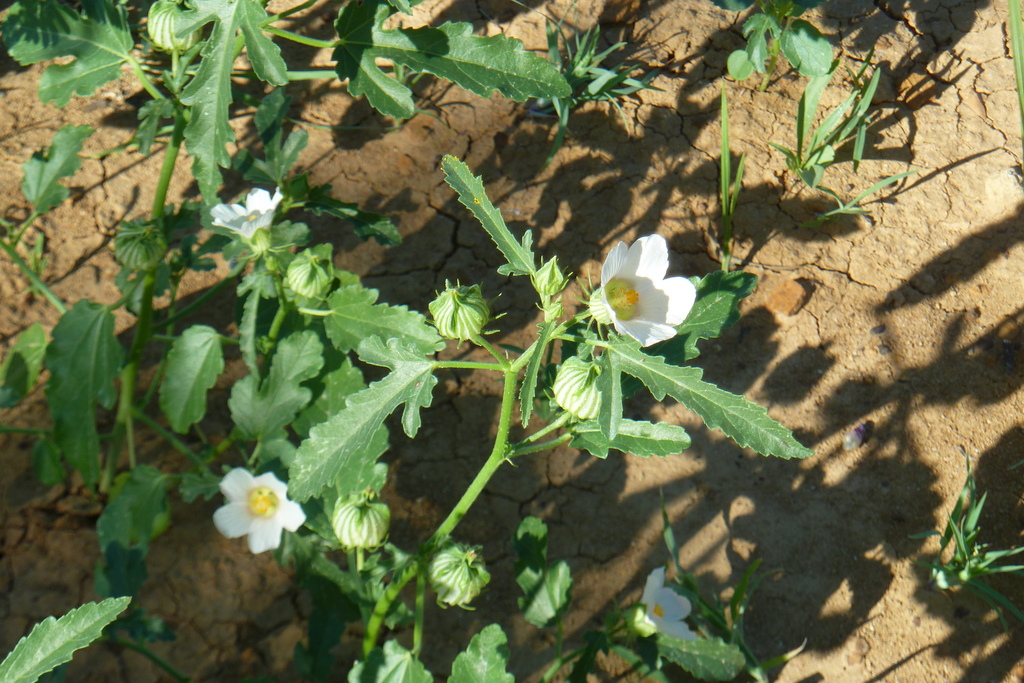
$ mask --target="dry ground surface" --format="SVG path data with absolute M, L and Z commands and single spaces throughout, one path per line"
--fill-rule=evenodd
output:
M 471 633 L 496 620 L 510 636 L 516 680 L 536 680 L 552 657 L 552 640 L 517 616 L 510 536 L 523 514 L 538 514 L 551 527 L 550 558 L 568 560 L 576 582 L 566 636 L 571 647 L 611 606 L 636 600 L 648 571 L 664 562 L 658 491 L 664 492 L 683 562 L 710 592 L 726 590 L 756 558 L 767 571 L 748 616 L 748 642 L 765 658 L 807 642 L 803 654 L 772 675 L 784 683 L 1024 681 L 1024 624 L 1004 632 L 994 614 L 972 594 L 931 591 L 917 560 L 932 558 L 938 543 L 909 536 L 941 525 L 964 483 L 966 450 L 988 500 L 981 534 L 997 548 L 1018 545 L 1024 518 L 1021 460 L 1023 261 L 1019 127 L 1003 5 L 979 0 L 831 0 L 811 16 L 853 65 L 873 47 L 881 77 L 869 158 L 854 175 L 848 162 L 828 171 L 826 183 L 848 197 L 892 172 L 920 171 L 867 206 L 872 215 L 801 228 L 827 201 L 794 181 L 768 140 L 793 145 L 795 107 L 804 83 L 784 67 L 765 93 L 724 78 L 725 59 L 740 43 L 740 18 L 699 0 L 558 0 L 541 9 L 581 29 L 600 23 L 605 41 L 627 40 L 627 58 L 658 73 L 656 91 L 625 101 L 621 118 L 610 106 L 588 105 L 574 115 L 569 141 L 547 169 L 542 165 L 554 127 L 514 102 L 480 99 L 440 82 L 420 81 L 423 114 L 396 128 L 334 83 L 298 83 L 288 88 L 297 120 L 352 129 L 310 128 L 311 142 L 300 161 L 316 181 L 333 183 L 337 196 L 393 217 L 406 241 L 392 250 L 357 242 L 346 226 L 309 217 L 317 241 L 334 241 L 340 266 L 356 271 L 388 301 L 423 309 L 446 279 L 480 283 L 502 312 L 500 342 L 528 340 L 537 314 L 523 285 L 494 274 L 498 254 L 442 181 L 439 158 L 454 153 L 481 175 L 514 231 L 534 229 L 539 252 L 586 278 L 616 241 L 658 232 L 672 244 L 672 274 L 702 275 L 717 269 L 719 89 L 729 93 L 734 154 L 747 153 L 747 174 L 737 213 L 739 266 L 761 278 L 737 325 L 705 346 L 700 360 L 708 378 L 763 405 L 816 453 L 804 462 L 768 459 L 740 450 L 675 404 L 630 403 L 626 411 L 684 425 L 692 432 L 693 448 L 669 459 L 645 460 L 618 453 L 600 461 L 564 448 L 500 472 L 461 529 L 462 539 L 482 545 L 495 578 L 474 612 L 430 610 L 425 660 L 440 675 Z M 218 536 L 209 519 L 219 501 L 190 505 L 175 501 L 171 531 L 154 543 L 141 605 L 170 622 L 179 639 L 155 648 L 197 681 L 234 681 L 251 674 L 296 681 L 290 660 L 310 605 L 274 561 Z M 6 651 L 37 621 L 93 598 L 96 505 L 68 486 L 47 491 L 33 481 L 27 437 L 1 438 L 4 531 L 0 571 L 0 650 Z M 498 403 L 491 378 L 452 373 L 442 379 L 418 442 L 394 435 L 387 499 L 394 511 L 393 539 L 409 547 L 430 533 L 484 459 Z M 41 223 L 48 240 L 46 279 L 64 299 L 117 300 L 110 236 L 120 220 L 144 215 L 161 160 L 160 153 L 88 159 L 71 182 L 73 198 Z M 126 141 L 134 124 L 136 85 L 127 78 L 60 110 L 37 103 L 38 68 L 24 70 L 4 55 L 0 63 L 0 191 L 8 217 L 22 211 L 20 165 L 65 123 L 96 125 L 86 151 L 93 154 Z M 543 51 L 543 16 L 505 0 L 426 3 L 436 20 L 469 20 L 482 32 L 506 32 Z M 159 681 L 160 672 L 137 654 L 102 645 L 78 654 L 68 681 Z M 55 324 L 54 312 L 32 296 L 14 266 L 0 262 L 0 335 L 7 341 L 34 321 Z M 39 390 L 2 422 L 40 428 L 50 424 Z M 173 469 L 185 466 L 156 442 L 143 437 L 143 459 Z M 223 296 L 199 319 L 226 329 L 233 301 Z M 870 419 L 874 432 L 862 448 L 843 449 L 843 434 Z M 327 35 L 331 8 L 298 16 L 310 30 Z M 1011 579 L 995 584 L 1024 606 L 1022 583 Z M 602 659 L 599 680 L 623 680 L 615 661 Z M 823 102 L 837 104 L 849 82 L 838 77 Z M 185 173 L 172 189 L 176 198 L 197 194 Z M 251 110 L 240 109 L 237 128 L 251 141 Z M 295 51 L 291 57 L 327 64 L 329 54 Z M 339 681 L 354 651 L 348 641 L 340 649 Z M 214 412 L 208 430 L 227 429 L 226 417 Z M 222 196 L 235 197 L 245 189 L 234 179 Z M 191 293 L 211 284 L 195 278 Z

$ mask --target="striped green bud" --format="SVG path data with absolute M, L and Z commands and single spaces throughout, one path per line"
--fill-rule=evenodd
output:
M 376 499 L 376 494 L 371 490 L 365 493 L 355 494 L 338 500 L 332 518 L 332 525 L 335 533 L 342 546 L 347 549 L 363 549 L 372 550 L 383 544 L 387 537 L 390 521 L 390 511 L 386 504 Z
M 437 599 L 439 604 L 465 607 L 477 597 L 490 580 L 490 576 L 479 556 L 479 547 L 472 547 L 455 543 L 449 543 L 437 552 L 429 565 L 428 576 L 432 588 L 438 595 Z
M 600 393 L 596 385 L 600 370 L 598 365 L 573 356 L 566 360 L 558 370 L 553 387 L 553 391 L 556 403 L 562 408 L 578 419 L 587 420 L 597 417 L 600 405 Z
M 590 314 L 599 323 L 605 325 L 612 325 L 612 312 L 605 303 L 603 297 L 603 288 L 599 287 L 592 292 L 588 305 Z
M 162 232 L 151 223 L 146 221 L 123 222 L 114 239 L 115 254 L 118 260 L 131 271 L 140 272 L 150 269 L 163 259 L 167 251 L 167 244 Z
M 489 305 L 484 299 L 479 285 L 466 286 L 452 285 L 446 281 L 446 289 L 428 307 L 440 336 L 450 339 L 457 339 L 460 343 L 482 333 L 484 327 L 490 319 Z
M 287 284 L 295 293 L 308 298 L 321 298 L 327 294 L 334 280 L 334 268 L 330 258 L 324 258 L 312 249 L 306 249 L 298 254 L 288 267 L 286 276 Z
M 159 0 L 150 7 L 147 24 L 147 32 L 151 42 L 156 49 L 167 52 L 184 52 L 199 42 L 202 31 L 198 30 L 179 38 L 176 34 L 176 25 L 178 18 L 187 10 L 174 0 Z
M 530 276 L 535 289 L 540 295 L 548 297 L 553 297 L 561 293 L 568 284 L 568 279 L 558 266 L 556 256 L 548 261 Z

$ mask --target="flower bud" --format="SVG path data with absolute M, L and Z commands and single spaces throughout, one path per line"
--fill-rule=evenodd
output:
M 445 338 L 458 339 L 460 343 L 480 334 L 490 318 L 489 304 L 484 300 L 479 284 L 466 287 L 458 285 L 453 286 L 446 281 L 446 289 L 428 306 L 439 334 Z
M 376 499 L 376 495 L 371 490 L 366 493 L 357 494 L 338 500 L 332 518 L 332 527 L 342 546 L 348 549 L 363 549 L 372 550 L 382 545 L 387 536 L 390 520 L 390 511 L 386 504 Z
M 148 270 L 154 266 L 165 256 L 167 249 L 167 244 L 161 231 L 151 223 L 142 221 L 134 221 L 122 224 L 114 239 L 115 254 L 117 258 L 124 266 L 133 271 L 138 272 Z
M 647 637 L 652 636 L 657 633 L 657 627 L 646 617 L 646 610 L 644 604 L 636 604 L 624 613 L 624 619 L 627 629 L 632 633 L 639 637 Z
M 147 24 L 147 32 L 154 48 L 168 52 L 182 52 L 197 44 L 201 37 L 201 31 L 197 30 L 183 37 L 177 37 L 176 27 L 177 19 L 187 10 L 174 0 L 159 0 L 150 7 Z
M 428 575 L 431 586 L 438 595 L 438 604 L 460 606 L 466 606 L 477 596 L 490 580 L 490 576 L 479 557 L 479 547 L 471 547 L 460 544 L 450 543 L 442 548 L 436 553 L 429 566 Z
M 568 279 L 557 265 L 557 256 L 549 260 L 539 269 L 530 276 L 534 287 L 539 294 L 543 296 L 550 297 L 556 296 L 562 292 L 568 284 Z
M 308 298 L 320 298 L 327 294 L 334 279 L 334 272 L 333 263 L 328 259 L 321 258 L 312 250 L 307 249 L 298 254 L 288 267 L 286 276 L 288 285 L 295 293 Z
M 588 303 L 589 311 L 593 318 L 599 323 L 605 325 L 612 325 L 612 314 L 603 298 L 602 288 L 597 288 L 592 293 Z
M 553 387 L 555 401 L 562 408 L 578 419 L 585 420 L 597 417 L 600 405 L 600 393 L 597 387 L 597 378 L 601 371 L 597 364 L 583 360 L 574 356 L 566 360 L 558 370 Z
M 270 251 L 272 246 L 272 237 L 269 227 L 262 227 L 255 230 L 251 236 L 246 239 L 254 254 L 258 256 L 263 255 Z

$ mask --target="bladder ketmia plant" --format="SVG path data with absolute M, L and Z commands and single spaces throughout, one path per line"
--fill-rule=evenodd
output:
M 469 607 L 490 580 L 480 549 L 459 541 L 458 526 L 496 472 L 534 454 L 566 443 L 603 459 L 612 448 L 645 457 L 676 455 L 690 445 L 681 426 L 625 418 L 622 402 L 639 391 L 678 401 L 740 445 L 766 455 L 797 459 L 811 454 L 762 408 L 702 380 L 697 342 L 717 336 L 738 318 L 738 304 L 756 285 L 749 274 L 717 272 L 700 279 L 668 277 L 668 243 L 656 234 L 612 248 L 599 281 L 575 316 L 562 309 L 568 280 L 555 255 L 539 260 L 530 233 L 514 237 L 468 168 L 452 156 L 441 162 L 448 182 L 493 240 L 506 262 L 498 272 L 531 281 L 544 317 L 527 349 L 497 346 L 487 295 L 478 285 L 449 285 L 429 307 L 431 319 L 404 306 L 386 304 L 354 274 L 335 268 L 331 244 L 311 245 L 301 210 L 346 219 L 362 237 L 395 246 L 400 234 L 390 221 L 342 201 L 295 169 L 308 138 L 303 129 L 285 130 L 290 102 L 281 87 L 298 78 L 340 78 L 382 112 L 401 119 L 415 114 L 412 92 L 377 62 L 387 60 L 403 78 L 411 71 L 432 73 L 486 96 L 495 90 L 515 99 L 567 97 L 570 88 L 554 66 L 507 37 L 475 37 L 466 23 L 414 29 L 384 29 L 387 18 L 416 4 L 401 0 L 349 2 L 339 8 L 334 41 L 292 34 L 288 18 L 313 2 L 271 16 L 257 0 L 158 1 L 143 15 L 126 2 L 82 0 L 79 11 L 54 0 L 19 0 L 1 27 L 10 54 L 23 65 L 60 58 L 42 73 L 40 96 L 61 106 L 130 71 L 148 96 L 129 144 L 143 154 L 164 152 L 150 213 L 122 223 L 113 239 L 121 296 L 116 302 L 63 301 L 41 277 L 42 254 L 26 246 L 39 218 L 69 196 L 58 180 L 74 173 L 90 127 L 68 127 L 57 133 L 50 148 L 26 161 L 23 191 L 32 209 L 21 223 L 6 223 L 2 249 L 61 316 L 49 334 L 37 323 L 18 337 L 0 368 L 3 406 L 12 406 L 31 391 L 45 370 L 51 429 L 2 428 L 39 434 L 32 461 L 43 482 L 61 482 L 70 467 L 105 505 L 96 527 L 102 556 L 94 587 L 100 598 L 132 597 L 126 613 L 124 600 L 105 601 L 68 617 L 75 648 L 97 637 L 142 653 L 179 682 L 190 678 L 146 647 L 174 634 L 134 598 L 145 581 L 148 549 L 171 524 L 167 497 L 176 490 L 186 502 L 224 494 L 211 525 L 258 553 L 272 550 L 314 597 L 307 641 L 296 649 L 295 668 L 308 679 L 326 680 L 335 666 L 333 649 L 349 623 L 363 623 L 363 645 L 349 681 L 433 681 L 418 657 L 425 646 L 424 605 L 428 594 L 445 606 Z M 613 650 L 660 681 L 662 662 L 674 662 L 698 677 L 725 680 L 751 664 L 739 642 L 689 619 L 684 596 L 655 575 L 639 607 L 609 616 L 601 637 L 574 651 L 563 651 L 561 622 L 570 605 L 572 579 L 564 561 L 548 564 L 546 530 L 542 521 L 528 517 L 515 533 L 516 576 L 527 621 L 560 634 L 549 680 L 565 665 L 581 681 L 601 650 Z M 440 374 L 454 369 L 494 373 L 503 388 L 493 447 L 459 501 L 430 536 L 413 549 L 388 542 L 390 512 L 379 496 L 388 478 L 389 416 L 396 413 L 405 436 L 417 437 Z M 452 664 L 450 682 L 508 681 L 506 637 L 496 623 L 481 630 Z M 237 76 L 265 90 L 252 119 L 262 147 L 228 154 L 236 136 L 230 122 Z M 230 432 L 214 433 L 206 421 L 213 387 L 224 372 L 226 353 L 238 355 L 248 372 L 229 391 Z M 21 680 L 30 680 L 71 656 L 68 647 L 36 647 L 53 630 L 49 626 L 16 653 Z M 173 474 L 139 461 L 135 440 L 142 429 L 161 437 L 188 460 L 186 471 Z M 275 40 L 333 49 L 335 69 L 314 72 L 289 69 Z M 201 201 L 167 204 L 168 188 L 183 145 L 191 155 Z M 236 316 L 219 326 L 180 323 L 227 286 L 237 293 Z M 187 271 L 215 269 L 229 270 L 218 284 L 181 306 L 178 292 Z M 230 167 L 255 186 L 238 202 L 220 202 L 221 169 Z M 481 347 L 489 361 L 440 360 L 447 339 Z M 136 317 L 126 349 L 115 336 L 114 311 L 123 308 Z M 411 650 L 389 636 L 411 627 Z M 141 382 L 142 363 L 154 357 L 152 381 Z M 383 378 L 367 384 L 362 369 L 378 367 Z

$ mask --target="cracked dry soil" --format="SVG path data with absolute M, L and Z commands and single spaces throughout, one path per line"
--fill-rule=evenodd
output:
M 340 266 L 356 271 L 387 300 L 423 309 L 445 279 L 480 283 L 502 313 L 498 341 L 516 344 L 528 339 L 538 316 L 526 287 L 495 274 L 498 253 L 441 180 L 440 156 L 455 153 L 480 175 L 514 231 L 534 229 L 538 251 L 584 277 L 596 277 L 602 257 L 619 240 L 657 232 L 671 240 L 674 274 L 701 275 L 716 269 L 719 88 L 729 89 L 734 154 L 747 153 L 747 173 L 736 217 L 739 265 L 762 278 L 739 321 L 697 359 L 710 380 L 762 404 L 816 453 L 803 463 L 768 459 L 739 449 L 676 405 L 633 402 L 626 411 L 682 424 L 693 434 L 693 448 L 673 458 L 645 460 L 620 454 L 599 461 L 565 448 L 501 470 L 457 535 L 483 547 L 494 580 L 473 612 L 430 608 L 426 664 L 440 676 L 472 632 L 497 620 L 510 637 L 516 680 L 537 680 L 552 655 L 553 640 L 518 617 L 509 538 L 523 514 L 537 514 L 550 525 L 550 558 L 569 561 L 576 583 L 565 637 L 574 645 L 611 605 L 636 600 L 647 572 L 667 559 L 660 537 L 659 491 L 664 492 L 685 566 L 697 573 L 707 591 L 724 591 L 758 557 L 767 571 L 748 615 L 748 642 L 765 659 L 806 642 L 805 652 L 773 675 L 786 683 L 1024 681 L 1022 624 L 1005 634 L 994 614 L 970 594 L 933 592 L 915 561 L 933 555 L 937 542 L 909 536 L 940 526 L 964 482 L 963 448 L 972 458 L 980 490 L 989 492 L 981 534 L 997 548 L 1017 545 L 1024 520 L 1021 471 L 1007 468 L 1024 457 L 1021 427 L 1023 230 L 1019 130 L 1003 5 L 977 0 L 830 0 L 811 16 L 853 64 L 873 46 L 882 77 L 868 158 L 855 176 L 847 162 L 827 171 L 826 183 L 848 197 L 887 175 L 914 167 L 919 173 L 869 203 L 870 216 L 844 218 L 813 229 L 798 226 L 828 203 L 796 184 L 767 140 L 791 145 L 801 82 L 784 67 L 765 94 L 723 78 L 726 58 L 741 42 L 738 18 L 697 0 L 559 0 L 539 4 L 583 29 L 600 23 L 606 41 L 626 40 L 631 61 L 659 71 L 656 90 L 625 101 L 621 119 L 611 107 L 590 104 L 574 114 L 569 141 L 548 168 L 542 168 L 553 125 L 527 116 L 525 106 L 495 98 L 487 101 L 427 78 L 418 85 L 424 114 L 396 129 L 334 83 L 290 85 L 296 119 L 354 129 L 314 129 L 300 164 L 342 198 L 394 217 L 406 240 L 394 250 L 357 242 L 347 227 L 309 217 L 316 241 L 334 241 Z M 154 543 L 140 605 L 169 621 L 178 639 L 154 648 L 198 681 L 233 681 L 250 674 L 297 681 L 289 662 L 310 605 L 275 563 L 217 535 L 209 519 L 219 501 L 192 505 L 173 501 L 171 531 Z M 92 599 L 98 507 L 74 488 L 43 489 L 32 479 L 29 440 L 5 434 L 2 442 L 3 542 L 0 569 L 0 650 L 6 651 L 37 621 Z M 443 377 L 414 444 L 394 430 L 387 500 L 394 512 L 393 539 L 407 547 L 426 536 L 456 499 L 488 451 L 498 392 L 490 377 L 455 372 Z M 162 157 L 89 158 L 71 182 L 73 199 L 42 221 L 48 244 L 47 280 L 64 299 L 116 300 L 110 237 L 118 221 L 144 215 Z M 123 143 L 134 123 L 136 87 L 127 78 L 60 110 L 37 103 L 38 68 L 23 70 L 4 55 L 0 64 L 0 183 L 8 217 L 20 213 L 20 165 L 65 123 L 95 125 L 90 154 Z M 504 0 L 450 1 L 423 4 L 414 21 L 468 20 L 483 32 L 505 31 L 540 52 L 545 46 L 541 15 Z M 139 655 L 101 645 L 77 654 L 68 681 L 160 681 L 161 674 Z M 0 333 L 7 342 L 33 321 L 54 325 L 54 313 L 28 293 L 25 280 L 6 262 L 0 264 Z M 26 426 L 49 426 L 43 396 L 38 390 L 2 421 Z M 144 435 L 142 459 L 175 471 L 185 465 Z M 876 427 L 862 448 L 843 450 L 843 434 L 869 419 Z M 233 308 L 227 296 L 196 320 L 223 327 Z M 330 29 L 329 6 L 296 17 L 315 33 Z M 339 649 L 337 679 L 342 681 L 356 649 L 348 637 Z M 603 658 L 596 681 L 627 680 L 615 661 Z M 1019 605 L 1024 605 L 1020 580 L 993 582 Z M 228 430 L 227 416 L 215 410 L 206 426 L 210 434 Z M 235 123 L 251 142 L 251 110 L 238 110 Z M 184 173 L 171 196 L 195 197 Z M 221 397 L 241 371 L 237 363 L 218 387 Z M 186 284 L 193 294 L 212 282 L 197 276 Z M 822 101 L 835 106 L 843 89 L 832 87 Z M 323 66 L 330 55 L 294 53 Z M 223 197 L 244 191 L 236 182 Z

